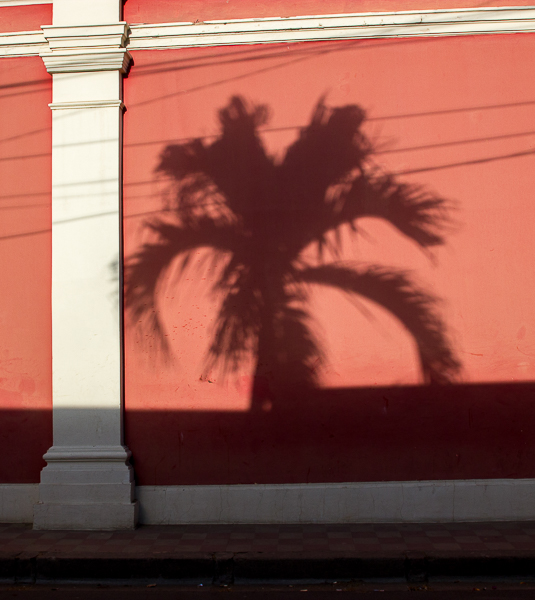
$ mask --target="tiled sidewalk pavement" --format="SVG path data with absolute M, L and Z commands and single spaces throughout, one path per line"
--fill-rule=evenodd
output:
M 33 531 L 29 526 L 8 524 L 0 526 L 0 552 L 5 555 L 45 553 L 50 554 L 79 556 L 85 554 L 106 557 L 156 558 L 166 554 L 263 553 L 288 555 L 293 553 L 320 556 L 339 555 L 359 555 L 390 556 L 411 553 L 433 554 L 498 556 L 535 555 L 535 523 L 525 522 L 498 523 L 408 524 L 278 525 L 193 525 L 143 526 L 132 532 Z

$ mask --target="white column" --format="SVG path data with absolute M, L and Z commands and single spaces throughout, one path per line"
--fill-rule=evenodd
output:
M 120 21 L 120 0 L 54 0 L 54 25 L 42 27 L 50 49 L 41 55 L 48 71 L 53 75 L 52 131 L 52 219 L 53 445 L 44 456 L 47 463 L 41 474 L 38 503 L 34 508 L 34 529 L 132 529 L 137 523 L 137 504 L 134 500 L 133 471 L 128 462 L 130 453 L 122 441 L 122 348 L 121 344 L 122 286 L 120 270 L 112 267 L 121 264 L 121 175 L 122 103 L 121 78 L 131 57 L 124 48 L 127 24 Z

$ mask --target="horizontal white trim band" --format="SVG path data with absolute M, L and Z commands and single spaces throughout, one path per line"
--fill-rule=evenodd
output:
M 37 31 L 32 31 L 9 33 L 4 33 L 0 34 L 0 57 L 31 56 L 35 56 L 48 50 L 48 43 L 42 30 Z
M 128 45 L 130 50 L 200 46 L 247 44 L 324 40 L 457 35 L 520 32 L 535 32 L 535 7 L 516 7 L 512 8 L 490 8 L 453 10 L 411 11 L 384 13 L 370 13 L 280 18 L 249 19 L 195 23 L 172 23 L 132 25 Z
M 202 23 L 168 23 L 131 25 L 127 45 L 130 50 L 175 48 L 201 46 L 295 42 L 301 41 L 429 36 L 441 36 L 533 32 L 535 28 L 535 7 L 513 7 L 423 11 L 414 11 L 295 17 L 279 17 L 206 22 Z M 13 56 L 34 56 L 50 50 L 43 31 L 0 33 L 0 57 Z M 99 30 L 118 26 L 118 24 L 103 24 L 85 27 L 91 36 L 100 34 Z M 80 51 L 90 43 L 80 38 Z M 75 40 L 71 39 L 68 43 L 71 48 Z
M 188 486 L 140 486 L 135 489 L 140 505 L 140 523 L 151 524 L 213 523 L 315 523 L 380 522 L 426 522 L 535 520 L 535 479 L 494 479 L 480 480 L 385 482 L 327 484 L 287 484 Z

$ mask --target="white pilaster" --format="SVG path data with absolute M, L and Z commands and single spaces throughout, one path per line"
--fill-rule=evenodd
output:
M 128 462 L 130 453 L 122 441 L 121 274 L 112 267 L 121 264 L 121 157 L 122 115 L 121 78 L 131 58 L 124 47 L 128 26 L 120 21 L 120 0 L 54 0 L 54 25 L 42 27 L 50 48 L 41 55 L 49 73 L 53 74 L 52 133 L 52 229 L 53 259 L 52 272 L 53 372 L 53 445 L 44 456 L 48 464 L 42 471 L 38 502 L 34 509 L 34 529 L 125 529 L 135 527 L 137 516 L 132 469 Z

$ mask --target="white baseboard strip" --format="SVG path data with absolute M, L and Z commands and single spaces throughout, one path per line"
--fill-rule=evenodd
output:
M 33 523 L 33 508 L 35 503 L 37 503 L 39 494 L 38 488 L 38 484 L 0 484 L 0 523 Z
M 535 520 L 535 479 L 491 479 L 487 480 L 468 480 L 307 484 L 218 485 L 208 486 L 138 486 L 135 493 L 140 503 L 140 523 L 147 524 L 228 523 L 264 523 L 273 524 L 310 523 L 449 522 Z M 33 506 L 38 500 L 38 484 L 0 484 L 0 523 L 33 523 Z
M 187 486 L 141 486 L 136 489 L 141 511 L 140 522 L 147 524 L 225 523 L 268 523 L 272 524 L 295 523 L 435 522 L 535 520 L 535 479 L 492 479 L 488 480 L 472 480 L 323 484 Z

